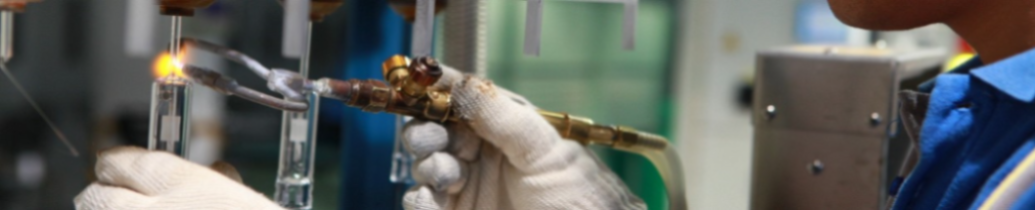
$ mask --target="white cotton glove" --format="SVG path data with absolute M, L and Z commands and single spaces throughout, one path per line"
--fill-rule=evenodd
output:
M 556 130 L 536 112 L 534 107 L 520 96 L 496 87 L 489 81 L 472 77 L 460 79 L 445 77 L 461 77 L 453 70 L 445 67 L 446 73 L 436 88 L 451 89 L 453 108 L 459 113 L 463 122 L 442 124 L 415 120 L 408 123 L 403 131 L 404 147 L 418 158 L 412 171 L 418 184 L 404 195 L 403 205 L 407 209 L 531 209 L 537 210 L 558 209 L 646 209 L 645 204 L 627 189 L 621 181 L 585 147 L 574 141 L 562 139 Z
M 168 152 L 150 151 L 135 147 L 121 147 L 106 151 L 100 154 L 95 168 L 98 180 L 89 186 L 74 199 L 76 209 L 189 209 L 193 210 L 210 209 L 283 209 L 263 195 L 209 168 L 189 162 Z

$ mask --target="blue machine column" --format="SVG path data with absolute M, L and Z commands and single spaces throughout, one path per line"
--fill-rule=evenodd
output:
M 402 193 L 409 187 L 402 184 L 392 184 L 389 179 L 394 132 L 394 116 L 390 114 L 372 114 L 355 109 L 337 106 L 342 113 L 342 180 L 340 204 L 342 209 L 401 209 L 400 205 Z M 347 1 L 348 27 L 346 42 L 345 69 L 338 78 L 381 79 L 381 65 L 383 60 L 393 55 L 408 52 L 409 26 L 402 18 L 391 10 L 387 1 L 381 0 L 371 1 Z

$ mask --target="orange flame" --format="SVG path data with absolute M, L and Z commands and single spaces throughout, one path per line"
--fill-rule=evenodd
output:
M 166 52 L 162 52 L 155 60 L 153 66 L 153 73 L 155 78 L 172 77 L 178 77 L 183 78 L 185 76 L 182 70 L 182 62 L 180 62 L 181 59 L 174 60 L 172 56 Z M 181 54 L 177 57 L 184 57 L 184 54 Z

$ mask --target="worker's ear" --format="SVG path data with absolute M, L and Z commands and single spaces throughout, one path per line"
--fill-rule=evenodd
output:
M 241 176 L 234 166 L 224 161 L 219 160 L 213 163 L 209 168 L 239 183 L 243 184 Z

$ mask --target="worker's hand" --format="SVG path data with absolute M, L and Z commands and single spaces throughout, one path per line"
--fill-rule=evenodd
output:
M 76 197 L 74 202 L 77 209 L 250 209 L 283 209 L 263 195 L 209 168 L 189 162 L 168 152 L 149 151 L 135 147 L 121 147 L 108 150 L 99 155 L 95 170 L 98 179 Z
M 645 204 L 627 189 L 614 173 L 598 160 L 589 149 L 573 141 L 563 140 L 554 127 L 538 114 L 533 106 L 521 97 L 495 86 L 489 81 L 469 76 L 461 79 L 442 79 L 451 84 L 436 88 L 451 88 L 453 108 L 459 113 L 463 123 L 451 123 L 443 124 L 415 120 L 408 123 L 402 132 L 405 148 L 417 157 L 413 171 L 414 177 L 418 184 L 404 195 L 404 208 L 410 209 L 646 209 Z M 447 68 L 446 76 L 461 77 Z

